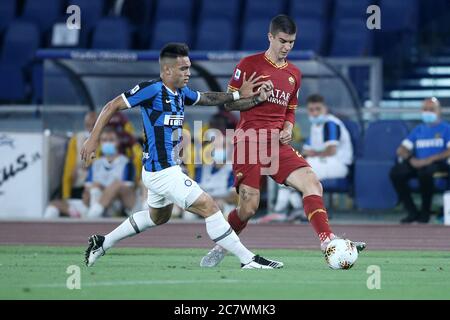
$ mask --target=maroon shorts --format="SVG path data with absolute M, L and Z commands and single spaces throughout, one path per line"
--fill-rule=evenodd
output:
M 258 144 L 254 142 L 247 142 L 234 143 L 233 165 L 234 181 L 234 186 L 238 190 L 240 183 L 258 189 L 261 187 L 262 176 L 268 175 L 278 183 L 283 184 L 291 172 L 302 167 L 311 167 L 300 153 L 291 146 L 287 145 L 278 144 L 278 150 L 274 149 L 274 152 L 271 152 L 267 144 Z

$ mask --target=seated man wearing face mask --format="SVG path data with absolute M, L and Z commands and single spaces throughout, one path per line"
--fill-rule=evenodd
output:
M 327 107 L 323 97 L 317 94 L 313 94 L 307 98 L 307 107 L 309 118 L 311 125 L 309 138 L 303 148 L 302 154 L 306 157 L 308 162 L 320 180 L 346 177 L 349 171 L 349 167 L 352 163 L 353 159 L 353 149 L 349 132 L 340 119 L 328 113 Z
M 82 200 L 76 199 L 58 200 L 52 201 L 46 209 L 44 215 L 47 218 L 52 218 L 60 216 L 68 216 L 78 218 L 82 217 L 93 218 L 98 218 L 104 216 L 106 210 L 118 199 L 122 207 L 126 212 L 132 209 L 135 205 L 136 195 L 134 191 L 134 167 L 127 157 L 118 152 L 119 142 L 118 136 L 112 127 L 106 127 L 103 131 L 100 138 L 101 146 L 101 157 L 94 161 L 89 168 Z
M 397 154 L 401 161 L 393 167 L 390 173 L 390 178 L 397 193 L 400 201 L 404 206 L 408 213 L 407 217 L 401 220 L 402 223 L 410 223 L 414 222 L 427 223 L 429 219 L 434 189 L 433 175 L 439 172 L 448 173 L 448 165 L 447 160 L 450 155 L 450 127 L 447 122 L 441 120 L 440 115 L 441 111 L 439 101 L 435 98 L 424 100 L 422 108 L 422 117 L 423 123 L 414 128 L 410 134 L 404 139 L 397 150 Z M 419 212 L 413 201 L 408 183 L 411 178 L 417 178 L 419 182 L 420 193 L 422 198 L 421 211 Z

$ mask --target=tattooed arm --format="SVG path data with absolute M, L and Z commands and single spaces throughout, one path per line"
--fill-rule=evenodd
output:
M 248 110 L 257 105 L 267 100 L 263 98 L 259 95 L 253 97 L 242 99 L 225 104 L 224 106 L 227 111 L 244 111 Z
M 270 95 L 273 88 L 273 84 L 270 80 L 263 83 L 259 88 L 258 92 L 259 94 L 252 97 L 247 98 L 238 100 L 224 105 L 227 111 L 244 111 L 250 109 L 255 106 L 267 100 Z M 240 90 L 242 90 L 242 86 L 241 88 Z
M 235 110 L 240 111 L 244 111 L 249 109 L 259 104 L 266 100 L 262 98 L 261 99 L 260 95 L 252 97 L 241 99 L 234 101 L 232 92 L 205 92 L 201 94 L 200 99 L 198 105 L 210 106 L 219 105 L 225 105 L 225 109 L 229 111 Z
M 225 105 L 226 110 L 235 110 L 242 111 L 247 110 L 256 105 L 266 100 L 268 94 L 267 92 L 272 90 L 273 83 L 269 81 L 260 81 L 264 76 L 255 77 L 256 75 L 255 71 L 247 80 L 245 71 L 244 73 L 244 79 L 239 90 L 239 100 L 235 100 L 232 92 L 206 92 L 200 93 L 200 100 L 198 101 L 198 105 L 203 105 L 207 106 L 216 105 Z M 253 92 L 256 87 L 260 87 L 259 91 Z
M 197 104 L 199 105 L 208 106 L 221 105 L 234 101 L 233 94 L 234 93 L 228 92 L 201 92 L 200 94 L 200 98 Z

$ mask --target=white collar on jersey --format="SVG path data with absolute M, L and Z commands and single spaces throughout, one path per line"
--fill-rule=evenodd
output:
M 176 96 L 178 95 L 177 91 L 174 92 L 168 87 L 163 83 L 163 86 L 172 94 Z

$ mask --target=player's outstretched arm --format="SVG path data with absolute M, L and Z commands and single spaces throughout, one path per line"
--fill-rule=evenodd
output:
M 239 91 L 233 92 L 206 92 L 200 93 L 200 99 L 198 103 L 199 105 L 210 106 L 228 104 L 238 100 L 246 100 L 246 103 L 240 105 L 247 105 L 248 108 L 255 105 L 250 105 L 254 102 L 252 98 L 258 95 L 258 91 L 255 91 L 255 89 L 261 86 L 270 87 L 271 83 L 262 81 L 259 81 L 265 77 L 265 76 L 256 77 L 256 71 L 247 79 L 246 74 L 244 71 L 243 81 Z M 235 110 L 243 110 L 241 109 L 232 109 Z
M 270 80 L 263 83 L 259 88 L 257 92 L 257 95 L 252 97 L 248 98 L 241 99 L 227 104 L 225 104 L 225 109 L 229 111 L 244 111 L 248 110 L 257 105 L 267 100 L 271 93 L 273 89 L 273 84 Z
M 82 147 L 80 153 L 82 161 L 84 161 L 85 165 L 88 165 L 95 155 L 99 142 L 100 135 L 104 127 L 107 125 L 114 113 L 127 108 L 126 103 L 122 97 L 122 96 L 118 96 L 107 103 L 103 108 L 97 119 L 93 129 L 89 137 L 85 142 Z

